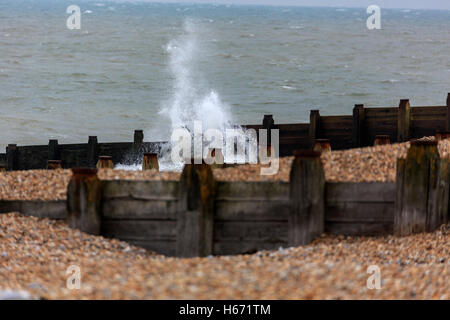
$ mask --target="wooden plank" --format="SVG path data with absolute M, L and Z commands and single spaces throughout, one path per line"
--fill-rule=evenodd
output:
M 309 132 L 307 131 L 288 131 L 280 130 L 279 132 L 279 136 L 280 138 L 289 137 L 305 138 L 309 138 Z
M 213 237 L 214 241 L 223 241 L 227 240 L 240 241 L 246 241 L 279 242 L 283 242 L 287 241 L 288 233 L 288 225 L 287 221 L 284 222 L 276 221 L 214 221 L 214 235 Z
M 252 241 L 247 241 L 243 242 L 239 241 L 218 241 L 213 243 L 213 255 L 225 255 L 248 254 L 252 254 L 258 251 L 265 250 L 275 250 L 281 247 L 287 247 L 287 242 L 274 242 Z
M 433 115 L 435 114 L 432 114 L 428 115 L 415 115 L 411 117 L 411 120 L 414 121 L 441 121 L 445 122 L 446 120 L 446 114 L 439 114 Z
M 325 193 L 326 203 L 328 204 L 343 202 L 395 202 L 396 183 L 392 182 L 381 182 L 343 183 L 339 182 L 335 183 L 327 182 L 325 188 Z
M 325 223 L 325 232 L 333 234 L 337 234 L 349 236 L 376 236 L 381 235 L 392 234 L 393 230 L 393 223 L 357 223 Z
M 423 107 L 412 107 L 411 109 L 412 115 L 423 115 L 442 114 L 446 114 L 446 106 L 427 106 Z
M 382 115 L 380 116 L 393 115 L 397 115 L 398 112 L 398 108 L 396 107 L 389 107 L 375 108 L 371 107 L 373 108 L 365 108 L 366 117 L 367 116 L 372 117 Z
M 215 203 L 216 210 L 215 215 L 215 221 L 225 220 L 230 221 L 286 221 L 287 223 L 290 207 L 288 199 L 285 200 L 255 201 L 228 201 L 220 200 Z
M 19 212 L 24 215 L 33 216 L 41 218 L 58 219 L 66 219 L 67 215 L 67 205 L 65 200 L 46 201 L 34 200 L 27 201 L 21 200 L 0 200 L 0 212 L 4 213 L 11 212 Z
M 309 137 L 280 137 L 279 142 L 280 140 L 280 144 L 294 144 L 309 143 Z
M 371 222 L 376 223 L 388 222 L 393 223 L 395 210 L 395 202 L 337 202 L 326 206 L 325 215 L 325 222 L 352 222 L 356 223 L 359 222 L 364 223 Z
M 338 124 L 342 123 L 351 124 L 353 123 L 353 117 L 351 116 L 321 116 L 321 119 L 320 117 L 321 124 Z
M 353 123 L 321 123 L 321 129 L 329 131 L 334 131 L 332 130 L 341 131 L 352 131 L 353 129 Z M 322 133 L 321 133 L 322 135 L 324 134 Z
M 309 123 L 298 123 L 294 124 L 279 124 L 275 125 L 275 128 L 280 130 L 281 131 L 293 131 L 308 132 L 309 128 Z
M 177 235 L 176 224 L 176 220 L 112 220 L 104 219 L 102 222 L 102 235 L 120 239 L 147 240 L 145 241 L 154 240 L 160 240 L 175 241 Z
M 119 198 L 129 198 L 147 200 L 164 200 L 169 201 L 178 199 L 178 181 L 159 181 L 153 180 L 149 181 L 123 180 L 103 180 L 103 191 L 102 196 L 104 199 Z
M 388 128 L 393 127 L 397 128 L 397 120 L 395 119 L 378 119 L 368 118 L 365 123 L 366 126 L 371 127 L 379 127 L 381 126 L 390 127 Z
M 119 199 L 104 199 L 102 206 L 103 217 L 107 219 L 176 219 L 177 205 L 178 205 L 176 200 L 138 200 L 130 198 L 121 198 Z
M 432 131 L 436 131 L 438 129 L 444 130 L 445 132 L 445 126 L 446 124 L 444 119 L 440 120 L 413 120 L 411 121 L 411 125 L 412 129 L 422 128 L 428 130 Z
M 287 200 L 289 197 L 289 183 L 279 181 L 275 182 L 271 181 L 257 182 L 246 182 L 242 181 L 236 182 L 220 181 L 217 186 L 217 191 L 216 200 L 224 200 L 233 201 L 237 199 L 253 201 L 276 200 Z
M 301 145 L 309 147 L 309 139 L 300 139 L 296 138 L 298 139 L 280 139 L 280 149 L 282 145 L 283 146 L 293 146 L 293 147 L 297 146 L 301 146 Z
M 332 141 L 338 139 L 351 139 L 352 135 L 352 131 L 350 130 L 341 131 L 335 130 L 332 131 L 324 130 L 320 138 L 325 139 L 329 139 Z

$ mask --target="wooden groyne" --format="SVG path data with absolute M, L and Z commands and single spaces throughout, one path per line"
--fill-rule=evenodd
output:
M 20 170 L 43 169 L 47 168 L 49 160 L 61 160 L 60 165 L 64 168 L 74 168 L 78 167 L 95 168 L 100 157 L 105 156 L 111 157 L 112 163 L 133 164 L 142 161 L 143 154 L 146 152 L 160 152 L 164 142 L 143 142 L 144 135 L 142 130 L 135 130 L 133 142 L 123 142 L 99 143 L 96 136 L 89 136 L 88 143 L 80 144 L 59 144 L 58 140 L 50 139 L 48 145 L 18 146 L 15 144 L 9 144 L 6 148 L 6 154 L 0 155 L 0 162 L 4 161 L 7 171 Z
M 270 138 L 270 130 L 279 129 L 280 156 L 286 156 L 293 155 L 294 150 L 313 149 L 317 140 L 329 140 L 332 150 L 339 150 L 359 147 L 370 146 L 388 141 L 391 143 L 402 142 L 425 136 L 431 136 L 441 133 L 445 136 L 450 129 L 450 92 L 447 97 L 446 105 L 438 106 L 421 106 L 411 107 L 408 99 L 401 100 L 398 107 L 386 107 L 368 108 L 361 104 L 354 105 L 352 115 L 332 116 L 322 116 L 318 110 L 310 110 L 310 123 L 276 124 L 272 115 L 265 115 L 261 125 L 243 125 L 249 129 L 268 129 Z M 62 168 L 86 167 L 95 168 L 100 155 L 111 156 L 113 163 L 131 164 L 142 161 L 143 153 L 159 153 L 164 142 L 144 142 L 144 135 L 142 130 L 135 130 L 133 142 L 99 143 L 96 136 L 91 136 L 86 144 L 59 144 L 57 140 L 51 139 L 47 145 L 26 146 L 8 145 L 5 154 L 0 154 L 0 162 L 5 163 L 7 170 L 45 169 L 49 160 L 61 160 Z
M 0 201 L 0 212 L 19 211 L 25 214 L 66 220 L 73 227 L 89 233 L 97 234 L 126 241 L 166 255 L 186 257 L 251 253 L 260 250 L 308 244 L 324 232 L 354 236 L 364 236 L 394 234 L 402 236 L 420 232 L 431 232 L 449 221 L 449 200 L 450 166 L 449 159 L 440 158 L 436 141 L 414 141 L 405 158 L 398 159 L 396 182 L 329 182 L 324 180 L 324 169 L 320 160 L 320 153 L 313 151 L 296 152 L 292 166 L 289 180 L 261 181 L 236 180 L 231 181 L 217 180 L 210 165 L 204 164 L 186 164 L 180 179 L 126 180 L 101 180 L 96 169 L 74 169 L 67 193 L 67 200 L 53 201 Z
M 280 156 L 292 155 L 295 150 L 312 148 L 317 139 L 329 139 L 332 150 L 339 150 L 374 145 L 377 136 L 383 136 L 386 141 L 389 137 L 390 143 L 402 142 L 426 136 L 433 136 L 437 133 L 450 131 L 450 92 L 447 96 L 446 105 L 438 106 L 421 106 L 411 107 L 408 99 L 402 99 L 397 107 L 383 107 L 369 108 L 361 104 L 355 104 L 352 115 L 330 116 L 321 116 L 319 110 L 310 110 L 310 123 L 276 124 L 272 115 L 265 115 L 261 125 L 245 125 L 246 128 L 261 129 L 278 129 L 280 140 Z

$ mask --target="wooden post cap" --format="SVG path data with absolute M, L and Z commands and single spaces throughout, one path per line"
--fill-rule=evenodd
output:
M 48 160 L 47 163 L 47 169 L 52 170 L 58 169 L 62 169 L 62 161 L 60 160 Z
M 158 154 L 156 153 L 144 153 L 144 155 L 142 165 L 142 170 L 151 170 L 151 169 L 159 171 Z
M 97 168 L 108 168 L 113 169 L 114 165 L 111 156 L 99 156 L 99 158 L 97 164 Z
M 315 142 L 313 149 L 313 151 L 320 152 L 331 152 L 331 147 L 330 140 L 328 139 L 316 139 Z
M 374 142 L 374 146 L 381 145 L 386 145 L 390 144 L 390 136 L 388 135 L 376 135 L 375 138 Z
M 269 114 L 265 114 L 263 118 L 263 127 L 267 129 L 273 127 L 274 123 L 273 115 Z

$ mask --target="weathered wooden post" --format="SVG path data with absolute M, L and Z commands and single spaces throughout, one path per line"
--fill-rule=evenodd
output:
M 72 168 L 72 177 L 69 183 L 67 191 L 67 209 L 68 213 L 67 220 L 69 227 L 78 229 L 89 234 L 99 235 L 101 232 L 101 182 L 97 176 L 97 169 L 85 168 Z
M 58 141 L 57 139 L 51 139 L 49 140 L 48 149 L 48 160 L 59 160 L 60 158 L 59 154 Z
M 310 143 L 310 147 L 313 148 L 315 140 L 319 138 L 320 130 L 320 114 L 319 110 L 311 110 L 310 113 L 309 135 Z
M 389 145 L 390 143 L 390 139 L 389 135 L 376 135 L 374 141 L 374 146 L 383 145 Z
M 134 153 L 138 153 L 140 150 L 142 146 L 144 138 L 143 130 L 135 130 L 134 133 L 133 149 Z
M 365 122 L 365 114 L 364 105 L 362 104 L 357 104 L 354 106 L 353 113 L 353 122 L 352 139 L 352 143 L 354 147 L 360 147 L 364 146 L 366 142 L 365 139 L 365 130 L 364 126 Z
M 397 134 L 397 142 L 402 142 L 407 141 L 409 140 L 410 132 L 410 118 L 411 118 L 410 114 L 411 112 L 409 99 L 402 99 L 400 102 L 398 111 L 397 126 L 398 131 Z
M 201 164 L 194 164 L 193 159 L 190 164 L 185 164 L 180 181 L 179 194 L 179 209 L 177 215 L 177 246 L 176 250 L 177 256 L 184 257 L 208 256 L 212 254 L 213 244 L 213 229 L 214 207 L 214 201 L 216 190 L 216 184 L 211 167 L 205 163 Z
M 331 152 L 331 147 L 330 140 L 328 139 L 316 139 L 313 149 L 313 151 L 320 152 L 320 153 Z
M 8 144 L 8 146 L 6 148 L 6 167 L 8 171 L 17 170 L 18 168 L 18 155 L 17 144 Z
M 62 169 L 62 161 L 60 160 L 47 160 L 47 169 L 50 170 Z
M 450 131 L 450 93 L 448 93 L 446 103 L 446 130 L 449 131 Z
M 88 148 L 87 155 L 88 167 L 93 168 L 95 168 L 99 154 L 99 148 L 97 136 L 89 136 L 88 141 Z
M 97 164 L 97 169 L 104 168 L 114 169 L 114 165 L 112 160 L 112 156 L 99 156 Z
M 154 170 L 159 171 L 158 154 L 156 153 L 144 153 L 142 165 L 142 170 L 149 170 L 153 169 Z
M 397 176 L 396 181 L 397 187 L 396 210 L 394 218 L 394 234 L 402 236 L 409 235 L 414 233 L 427 232 L 433 231 L 442 224 L 446 222 L 448 218 L 448 207 L 449 195 L 448 190 L 450 173 L 449 159 L 440 159 L 436 141 L 423 141 L 417 140 L 412 142 L 405 159 L 398 159 L 397 166 Z
M 311 151 L 294 151 L 295 158 L 291 168 L 290 179 L 290 201 L 291 211 L 289 217 L 288 246 L 296 246 L 308 244 L 316 237 L 323 233 L 324 229 L 325 184 L 324 171 L 319 152 Z
M 271 146 L 271 131 L 274 127 L 275 126 L 274 123 L 273 115 L 264 115 L 263 121 L 262 126 L 263 124 L 263 129 L 266 129 L 267 135 L 267 146 Z

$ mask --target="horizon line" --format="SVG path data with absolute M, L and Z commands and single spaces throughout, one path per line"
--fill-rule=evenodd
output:
M 174 1 L 164 2 L 160 0 L 129 0 L 131 1 L 123 0 L 102 0 L 106 2 L 123 3 L 151 3 L 167 5 L 167 4 L 186 5 L 196 5 L 200 4 L 207 5 L 240 6 L 251 6 L 274 7 L 309 8 L 315 8 L 356 9 L 367 9 L 367 6 L 360 6 L 344 5 L 340 6 L 320 5 L 310 5 L 302 4 L 298 5 L 294 4 L 264 4 L 252 3 L 248 4 L 233 2 L 233 3 L 217 1 L 192 1 L 184 2 Z M 406 7 L 388 7 L 380 6 L 381 9 L 396 10 L 409 10 L 432 11 L 450 11 L 450 8 L 428 8 Z M 89 0 L 83 0 L 86 1 L 91 1 Z

